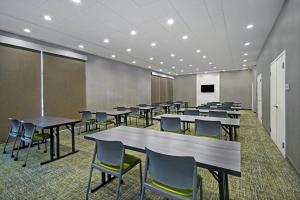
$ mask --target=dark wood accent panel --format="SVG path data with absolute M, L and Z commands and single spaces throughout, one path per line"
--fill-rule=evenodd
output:
M 72 118 L 79 118 L 80 116 L 78 113 L 79 110 L 84 110 L 86 107 L 86 91 L 85 68 L 85 62 L 78 60 L 50 54 L 44 54 L 44 112 L 45 116 L 52 116 Z
M 8 117 L 12 117 L 22 119 L 30 117 L 34 117 L 40 115 L 41 109 L 41 102 L 40 98 L 41 94 L 40 85 L 40 52 L 25 49 L 11 46 L 8 46 L 0 44 L 0 95 L 1 93 L 0 102 L 0 143 L 7 135 L 9 124 Z

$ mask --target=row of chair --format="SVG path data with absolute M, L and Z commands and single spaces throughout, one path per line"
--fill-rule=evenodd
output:
M 11 153 L 11 157 L 14 158 L 15 161 L 18 160 L 18 156 L 21 145 L 27 145 L 28 150 L 27 151 L 26 157 L 23 165 L 21 166 L 25 167 L 27 162 L 28 156 L 31 148 L 34 144 L 38 144 L 38 150 L 40 142 L 45 144 L 45 148 L 44 152 L 47 152 L 47 141 L 50 137 L 50 135 L 36 130 L 36 126 L 34 124 L 21 121 L 16 119 L 10 118 L 9 119 L 10 123 L 10 127 L 9 131 L 4 147 L 3 153 L 5 154 L 7 145 L 10 139 L 13 138 L 14 140 L 12 149 Z M 16 156 L 14 156 L 14 150 L 18 139 L 20 139 Z
M 146 189 L 151 190 L 169 199 L 192 200 L 196 200 L 200 189 L 200 199 L 203 199 L 202 184 L 202 178 L 198 175 L 196 162 L 193 157 L 167 155 L 145 148 L 146 154 L 146 159 L 144 175 L 142 177 L 142 162 L 138 157 L 125 153 L 124 145 L 119 141 L 110 141 L 96 140 L 96 142 L 89 176 L 88 185 L 85 199 L 87 200 L 90 190 L 92 175 L 94 169 L 101 171 L 101 172 L 118 178 L 118 184 L 116 194 L 116 199 L 119 199 L 121 195 L 120 191 L 123 175 L 139 164 L 140 182 L 140 198 L 144 199 Z

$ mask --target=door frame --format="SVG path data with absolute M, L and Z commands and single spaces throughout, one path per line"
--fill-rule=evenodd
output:
M 257 116 L 261 124 L 262 122 L 262 73 L 259 73 L 257 76 L 256 80 L 257 88 L 256 92 L 257 92 Z M 258 95 L 260 92 L 260 105 L 258 100 L 259 95 Z M 258 83 L 258 79 L 260 78 L 260 83 Z M 259 116 L 261 113 L 261 118 L 259 118 Z M 260 88 L 257 86 L 260 85 Z M 260 114 L 259 112 L 260 110 Z
M 270 127 L 272 127 L 272 122 L 271 118 L 272 112 L 272 107 L 275 106 L 271 104 L 271 70 L 272 64 L 276 62 L 283 56 L 284 56 L 284 66 L 283 70 L 284 84 L 283 88 L 284 88 L 282 92 L 283 92 L 284 101 L 283 105 L 284 121 L 283 126 L 284 134 L 283 132 L 284 138 L 284 147 L 282 152 L 278 146 L 277 141 L 277 130 L 276 133 L 276 141 L 274 141 L 274 142 L 280 151 L 283 155 L 285 158 L 286 156 L 286 145 L 287 147 L 286 140 L 286 91 L 285 87 L 286 83 L 286 50 L 283 50 L 270 64 Z M 277 64 L 276 67 L 277 68 Z M 277 69 L 275 70 L 277 71 Z M 277 76 L 277 72 L 276 73 Z M 271 134 L 271 131 L 270 132 Z

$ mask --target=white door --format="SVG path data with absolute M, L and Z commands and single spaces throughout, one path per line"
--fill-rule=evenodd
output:
M 259 121 L 262 123 L 262 74 L 259 74 L 257 77 L 257 112 Z
M 271 136 L 273 140 L 283 155 L 285 156 L 285 149 L 286 144 L 285 139 L 285 67 L 286 69 L 285 62 L 285 51 L 277 57 L 271 64 L 270 71 L 271 71 L 270 84 L 270 92 L 271 90 L 270 97 L 270 108 L 271 114 L 270 118 L 271 126 Z

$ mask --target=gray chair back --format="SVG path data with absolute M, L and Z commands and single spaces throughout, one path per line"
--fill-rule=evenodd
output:
M 221 122 L 219 121 L 212 121 L 202 120 L 196 119 L 195 122 L 195 131 L 196 135 L 200 136 L 202 135 L 209 136 L 220 137 L 221 135 Z
M 10 122 L 10 127 L 9 134 L 13 136 L 17 136 L 21 128 L 21 122 L 18 120 L 13 118 L 9 118 Z
M 106 164 L 108 165 L 117 166 L 121 166 L 123 162 L 125 150 L 124 149 L 124 145 L 119 141 L 110 141 L 96 140 L 97 159 L 101 162 Z
M 34 136 L 36 127 L 35 126 L 33 123 L 24 122 L 23 124 L 22 122 L 23 129 L 24 127 L 23 135 L 22 137 L 27 140 L 32 140 L 33 136 Z
M 187 115 L 199 116 L 200 114 L 199 110 L 195 109 L 191 110 L 184 110 L 184 113 L 182 114 Z
M 140 115 L 140 109 L 137 107 L 130 107 L 130 110 L 133 115 Z
M 118 106 L 116 109 L 118 111 L 126 111 L 128 109 L 125 107 Z
M 136 106 L 143 107 L 147 107 L 147 104 L 139 104 Z
M 96 122 L 106 122 L 107 120 L 107 113 L 105 112 L 97 112 L 96 115 Z
M 91 120 L 92 116 L 92 115 L 91 111 L 83 111 L 82 114 L 82 120 L 83 122 Z
M 196 169 L 196 163 L 194 157 L 180 156 L 175 156 L 162 154 L 151 150 L 146 147 L 147 160 L 147 164 L 148 170 L 150 177 L 161 183 L 171 187 L 183 189 L 189 188 L 189 187 L 193 186 L 193 182 Z
M 161 117 L 161 130 L 166 131 L 172 131 L 180 133 L 181 131 L 181 121 L 179 117 Z
M 217 117 L 228 118 L 228 115 L 226 111 L 215 111 L 211 110 L 208 112 L 208 116 L 211 117 Z
M 210 109 L 210 106 L 208 105 L 201 105 L 196 107 L 198 108 L 196 109 Z

